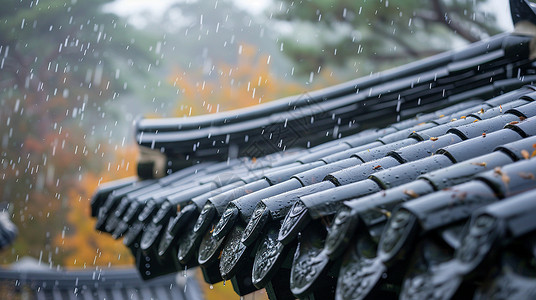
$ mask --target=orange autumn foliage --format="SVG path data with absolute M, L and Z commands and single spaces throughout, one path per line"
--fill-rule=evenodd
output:
M 235 65 L 224 63 L 219 63 L 214 66 L 212 71 L 205 74 L 200 71 L 184 71 L 177 67 L 169 80 L 171 84 L 177 88 L 177 93 L 181 95 L 182 102 L 175 112 L 175 116 L 183 116 L 198 115 L 230 110 L 255 105 L 289 95 L 298 94 L 303 91 L 303 87 L 296 83 L 278 78 L 270 71 L 270 55 L 260 54 L 254 45 L 241 44 L 241 52 Z
M 232 285 L 230 281 L 215 283 L 217 284 L 209 284 L 204 281 L 201 273 L 199 270 L 197 277 L 197 279 L 203 292 L 204 299 L 209 300 L 269 300 L 266 291 L 262 289 L 247 295 L 243 296 L 239 296 L 233 289 Z
M 69 211 L 67 215 L 67 220 L 70 225 L 66 231 L 55 238 L 55 244 L 63 251 L 68 252 L 62 264 L 66 267 L 79 267 L 104 266 L 133 265 L 134 260 L 128 249 L 122 244 L 121 240 L 114 240 L 110 235 L 98 233 L 94 228 L 96 221 L 90 218 L 90 200 L 100 183 L 102 183 L 126 177 L 134 176 L 136 171 L 135 164 L 137 156 L 137 151 L 136 147 L 132 146 L 127 148 L 116 150 L 107 168 L 99 174 L 86 173 L 78 184 L 70 189 L 68 193 L 69 205 Z

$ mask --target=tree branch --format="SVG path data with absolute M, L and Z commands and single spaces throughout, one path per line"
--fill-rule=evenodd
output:
M 442 23 L 443 21 L 437 14 L 435 11 L 425 10 L 419 10 L 421 11 L 416 11 L 414 14 L 414 18 L 417 18 L 422 20 L 426 22 L 437 23 Z
M 432 0 L 432 5 L 435 12 L 438 20 L 442 22 L 448 28 L 469 42 L 473 43 L 479 41 L 480 39 L 471 34 L 471 33 L 451 19 L 449 16 L 440 0 Z
M 393 60 L 408 59 L 408 56 L 400 53 L 398 54 L 392 53 L 394 54 L 380 54 L 372 55 L 368 58 L 375 61 L 384 61 Z M 444 52 L 444 50 L 424 50 L 422 51 L 418 51 L 416 57 L 426 57 L 438 54 Z
M 419 52 L 409 45 L 406 41 L 395 34 L 391 34 L 383 29 L 383 23 L 385 22 L 382 22 L 382 26 L 375 26 L 376 33 L 377 33 L 383 36 L 392 40 L 397 44 L 401 46 L 405 51 L 408 54 L 413 57 L 419 57 Z

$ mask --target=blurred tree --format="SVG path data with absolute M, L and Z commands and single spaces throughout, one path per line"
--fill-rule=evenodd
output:
M 395 64 L 399 64 L 438 53 L 452 48 L 456 43 L 473 42 L 500 32 L 494 15 L 482 12 L 481 8 L 488 0 L 465 1 L 459 0 L 340 0 L 336 1 L 330 0 L 282 0 L 268 9 L 268 15 L 282 22 L 282 39 L 281 46 L 286 54 L 296 62 L 297 71 L 307 75 L 311 72 L 320 72 L 327 66 L 335 66 L 361 74 L 365 74 Z
M 216 83 L 221 75 L 221 70 L 223 66 L 234 67 L 241 66 L 250 68 L 241 62 L 245 59 L 247 45 L 253 45 L 256 59 L 270 69 L 271 75 L 278 78 L 284 78 L 288 81 L 297 82 L 291 75 L 292 65 L 290 60 L 284 56 L 274 41 L 277 39 L 273 30 L 266 22 L 262 16 L 256 16 L 237 7 L 232 0 L 213 0 L 197 1 L 178 1 L 167 9 L 161 20 L 157 18 L 148 19 L 146 29 L 163 37 L 159 49 L 164 62 L 159 70 L 164 77 L 172 76 L 174 82 L 176 75 L 181 75 L 185 80 L 200 79 Z M 261 53 L 267 57 L 261 62 L 260 57 Z M 233 108 L 221 106 L 221 110 Z M 178 103 L 174 102 L 173 107 Z
M 244 44 L 253 45 L 262 53 L 268 53 L 272 56 L 270 60 L 273 69 L 283 69 L 288 62 L 273 42 L 275 38 L 272 29 L 257 18 L 249 13 L 237 7 L 232 0 L 207 0 L 203 1 L 180 1 L 171 6 L 164 17 L 164 22 L 172 25 L 167 28 L 167 45 L 174 48 L 167 56 L 173 56 L 173 65 L 179 64 L 186 69 L 199 70 L 205 75 L 214 74 L 213 67 L 215 63 L 226 63 L 230 65 L 237 65 L 240 58 L 240 46 Z
M 104 12 L 101 6 L 113 0 L 80 1 L 76 0 L 30 0 L 13 1 L 1 0 L 0 21 L 0 125 L 0 199 L 8 205 L 15 223 L 19 226 L 20 234 L 9 254 L 3 256 L 4 262 L 16 260 L 19 256 L 30 255 L 40 258 L 51 265 L 60 261 L 62 252 L 52 246 L 55 234 L 68 227 L 65 217 L 71 202 L 69 191 L 77 182 L 81 181 L 85 172 L 98 172 L 109 155 L 104 149 L 115 149 L 113 145 L 112 132 L 117 129 L 117 118 L 111 118 L 107 106 L 128 90 L 128 82 L 133 75 L 139 76 L 158 63 L 150 49 L 152 41 L 113 14 Z
M 239 48 L 239 57 L 235 66 L 228 63 L 215 63 L 214 72 L 217 76 L 205 76 L 200 72 L 191 71 L 187 72 L 178 68 L 170 80 L 177 90 L 183 100 L 174 113 L 178 116 L 198 115 L 250 106 L 276 99 L 291 94 L 296 94 L 303 91 L 303 87 L 295 83 L 283 81 L 272 74 L 269 63 L 270 57 L 265 54 L 260 54 L 258 49 L 254 45 L 242 44 Z
M 67 267 L 85 267 L 119 265 L 133 265 L 134 260 L 129 249 L 120 241 L 115 240 L 109 235 L 95 231 L 94 227 L 96 222 L 94 219 L 88 220 L 91 198 L 100 184 L 106 182 L 135 175 L 135 167 L 137 155 L 137 148 L 133 145 L 114 151 L 109 149 L 116 154 L 111 158 L 107 168 L 103 170 L 100 174 L 86 173 L 81 181 L 68 190 L 69 207 L 71 208 L 67 214 L 67 220 L 71 226 L 55 237 L 54 243 L 65 255 L 63 259 L 63 265 Z

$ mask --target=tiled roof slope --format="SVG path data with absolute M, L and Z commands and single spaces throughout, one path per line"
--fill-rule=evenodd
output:
M 60 271 L 48 270 L 45 266 L 45 270 L 38 269 L 22 270 L 0 269 L 0 296 L 4 299 L 50 299 L 54 300 L 71 299 L 112 299 L 116 300 L 153 299 L 165 300 L 178 299 L 186 299 L 199 300 L 203 299 L 197 283 L 191 278 L 186 278 L 185 282 L 178 283 L 175 274 L 168 275 L 148 281 L 142 281 L 139 275 L 135 269 L 96 270 Z
M 149 278 L 200 265 L 206 282 L 231 281 L 236 292 L 241 296 L 265 287 L 271 299 L 358 299 L 484 298 L 517 295 L 530 299 L 536 288 L 536 267 L 534 263 L 535 204 L 536 170 L 536 88 L 533 84 L 536 69 L 530 55 L 533 36 L 513 33 L 504 35 L 397 69 L 313 93 L 306 98 L 287 98 L 264 106 L 200 118 L 140 121 L 136 132 L 142 149 L 150 148 L 164 154 L 170 176 L 145 180 L 126 179 L 103 186 L 92 199 L 92 214 L 97 217 L 97 229 L 119 238 L 133 251 L 141 277 Z M 519 23 L 525 14 L 531 7 L 524 1 L 511 1 L 514 22 Z M 156 160 L 143 165 L 141 178 L 166 172 L 155 172 Z M 197 163 L 177 171 L 177 160 Z M 275 129 L 285 133 L 271 140 Z M 258 155 L 250 149 L 267 149 Z M 284 144 L 288 133 L 293 143 Z

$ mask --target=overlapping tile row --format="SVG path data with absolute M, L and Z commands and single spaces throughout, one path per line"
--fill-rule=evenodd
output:
M 529 58 L 531 37 L 517 34 L 502 34 L 472 45 L 463 50 L 448 52 L 392 70 L 369 76 L 315 92 L 307 93 L 248 108 L 212 115 L 186 118 L 166 119 L 147 119 L 138 121 L 136 129 L 136 139 L 144 153 L 164 153 L 166 158 L 160 167 L 172 171 L 191 165 L 199 160 L 225 160 L 230 157 L 256 157 L 297 147 L 309 148 L 333 139 L 359 132 L 366 128 L 383 127 L 422 112 L 435 110 L 471 98 L 487 99 L 513 88 L 518 84 L 516 78 L 534 74 L 525 72 L 533 62 Z M 151 161 L 142 168 L 147 177 L 153 174 L 155 166 Z M 159 175 L 167 174 L 160 169 Z
M 97 229 L 119 238 L 133 251 L 141 277 L 149 278 L 200 265 L 205 281 L 212 283 L 228 280 L 240 296 L 264 287 L 271 299 L 347 299 L 497 297 L 504 295 L 531 296 L 536 287 L 533 244 L 535 207 L 533 203 L 536 180 L 536 107 L 535 67 L 530 57 L 529 45 L 533 37 L 519 34 L 504 34 L 459 51 L 444 54 L 391 71 L 313 93 L 307 98 L 288 98 L 261 107 L 199 118 L 147 121 L 138 123 L 137 132 L 141 147 L 153 147 L 165 155 L 170 175 L 157 179 L 127 179 L 102 186 L 92 200 L 92 213 L 97 219 Z M 262 130 L 269 133 L 271 128 L 292 127 L 291 118 L 309 120 L 310 127 L 298 127 L 293 132 L 301 137 L 286 149 L 268 148 L 264 155 L 242 157 Z M 176 170 L 175 159 L 187 159 L 195 165 Z M 516 24 L 524 14 L 513 14 Z
M 91 299 L 108 299 L 121 300 L 144 299 L 159 299 L 163 300 L 180 299 L 203 300 L 202 294 L 198 284 L 192 277 L 185 277 L 179 282 L 173 273 L 150 281 L 143 281 L 135 269 L 128 269 L 64 270 L 60 271 L 41 266 L 36 262 L 32 268 L 22 267 L 12 269 L 2 268 L 0 272 L 0 283 L 2 290 L 3 299 L 35 299 L 40 300 Z

